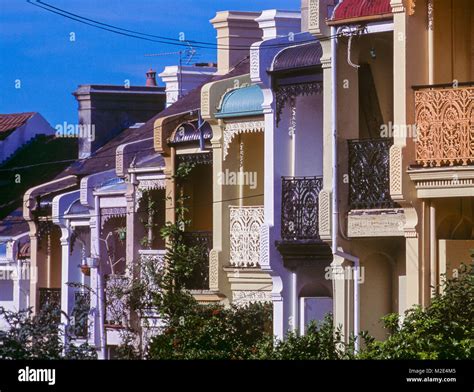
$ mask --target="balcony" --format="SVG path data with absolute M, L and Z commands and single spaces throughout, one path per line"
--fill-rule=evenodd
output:
M 318 205 L 319 193 L 322 188 L 322 177 L 282 177 L 282 199 L 281 222 L 281 238 L 285 241 L 314 240 L 319 240 L 318 213 Z
M 282 177 L 282 196 L 281 219 L 281 240 L 276 242 L 276 246 L 282 257 L 284 264 L 287 268 L 294 268 L 300 265 L 311 265 L 315 262 L 330 262 L 332 259 L 332 253 L 329 245 L 321 240 L 319 234 L 319 194 L 322 188 L 322 177 L 311 176 L 313 177 Z
M 349 160 L 349 209 L 354 210 L 386 209 L 398 207 L 391 198 L 390 193 L 389 152 L 394 140 L 387 138 L 380 139 L 370 139 L 348 140 Z
M 463 166 L 474 164 L 474 91 L 473 82 L 459 84 L 463 87 L 454 88 L 450 85 L 443 85 L 415 87 L 415 118 L 417 129 L 416 152 L 416 163 L 422 167 Z
M 474 197 L 474 82 L 460 83 L 457 88 L 453 88 L 452 84 L 446 85 L 415 86 L 415 117 L 417 133 L 415 156 L 416 164 L 410 166 L 408 173 L 416 188 L 418 198 L 461 197 Z
M 258 267 L 260 254 L 260 228 L 264 221 L 264 210 L 263 206 L 230 206 L 230 265 L 233 267 Z

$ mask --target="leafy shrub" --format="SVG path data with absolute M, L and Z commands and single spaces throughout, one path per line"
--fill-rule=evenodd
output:
M 412 307 L 401 321 L 399 314 L 392 314 L 382 318 L 390 334 L 387 340 L 380 342 L 368 337 L 366 348 L 360 355 L 362 359 L 429 359 L 433 360 L 450 359 L 474 359 L 474 271 L 472 265 L 468 266 L 462 265 L 458 276 L 446 281 L 443 285 L 442 294 L 435 295 L 430 305 L 424 309 L 418 306 Z

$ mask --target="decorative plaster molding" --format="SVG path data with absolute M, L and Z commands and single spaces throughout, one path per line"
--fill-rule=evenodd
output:
M 381 237 L 404 236 L 405 216 L 402 209 L 392 210 L 375 210 L 351 211 L 348 215 L 348 237 Z
M 311 33 L 315 34 L 319 34 L 320 32 L 320 17 L 319 19 L 320 11 L 320 0 L 309 0 L 308 8 L 308 29 Z
M 397 145 L 393 145 L 390 149 L 390 193 L 393 199 L 402 196 L 402 146 Z
M 212 290 L 219 290 L 218 284 L 219 284 L 218 278 L 219 272 L 219 255 L 217 250 L 213 249 L 212 249 L 209 254 L 209 289 Z
M 205 88 L 201 89 L 201 106 L 202 116 L 207 118 L 211 116 L 210 100 L 209 89 L 203 89 Z
M 404 0 L 391 0 L 391 2 L 390 4 L 392 8 L 392 13 L 401 13 L 405 12 L 405 9 Z
M 224 131 L 224 138 L 223 160 L 225 160 L 228 154 L 228 150 L 231 143 L 235 136 L 241 133 L 263 132 L 265 127 L 265 123 L 262 119 L 262 121 L 252 121 L 236 122 L 226 123 Z
M 261 302 L 271 302 L 271 291 L 243 290 L 237 290 L 232 292 L 233 304 L 238 306 L 242 306 L 246 305 L 250 303 Z
M 259 77 L 260 67 L 260 60 L 259 55 L 260 57 L 260 51 L 258 45 L 255 49 L 253 46 L 250 50 L 250 74 L 252 79 L 257 78 Z
M 327 190 L 321 190 L 319 194 L 319 234 L 322 239 L 326 239 L 330 238 L 331 234 L 331 222 L 330 218 L 331 214 L 331 192 Z
M 261 225 L 260 230 L 260 266 L 269 266 L 270 264 L 270 229 L 269 225 L 265 223 Z

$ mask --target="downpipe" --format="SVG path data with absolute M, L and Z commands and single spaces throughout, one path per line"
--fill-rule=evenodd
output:
M 338 194 L 338 174 L 337 155 L 338 151 L 337 146 L 337 53 L 338 39 L 337 35 L 341 31 L 331 26 L 331 59 L 332 63 L 331 72 L 332 95 L 331 110 L 331 123 L 333 128 L 332 137 L 332 196 L 331 200 L 332 204 L 332 223 L 331 228 L 332 250 L 333 255 L 341 257 L 352 262 L 354 266 L 353 270 L 354 282 L 353 288 L 354 308 L 354 320 L 353 331 L 355 339 L 354 345 L 355 353 L 359 352 L 360 346 L 360 341 L 359 337 L 360 329 L 360 304 L 359 281 L 358 281 L 360 266 L 360 261 L 358 257 L 338 250 L 339 215 Z

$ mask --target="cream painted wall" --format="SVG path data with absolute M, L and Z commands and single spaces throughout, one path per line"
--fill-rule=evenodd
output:
M 461 82 L 474 81 L 473 45 L 474 33 L 474 3 L 470 0 L 434 0 L 434 44 L 435 48 L 434 59 L 434 83 L 451 83 L 455 79 Z
M 371 335 L 378 339 L 383 339 L 387 336 L 380 318 L 392 312 L 392 302 L 393 290 L 392 269 L 391 260 L 384 255 L 379 253 L 372 253 L 361 261 L 361 265 L 364 269 L 364 283 L 360 284 L 360 329 L 369 331 Z

